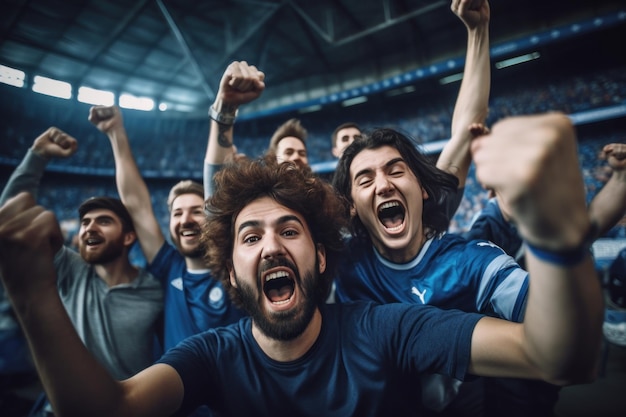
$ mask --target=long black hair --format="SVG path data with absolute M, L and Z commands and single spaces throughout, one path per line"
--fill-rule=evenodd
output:
M 399 132 L 388 128 L 378 128 L 356 140 L 346 148 L 336 167 L 332 182 L 335 189 L 352 205 L 350 167 L 357 154 L 364 150 L 377 149 L 384 146 L 389 146 L 397 149 L 403 159 L 429 195 L 429 199 L 425 200 L 422 219 L 423 225 L 428 229 L 431 236 L 446 231 L 449 225 L 449 216 L 445 209 L 445 204 L 448 197 L 454 195 L 458 186 L 458 178 L 436 167 L 431 158 L 419 150 L 415 141 Z M 353 216 L 351 220 L 352 231 L 355 236 L 362 237 L 368 237 L 366 228 L 357 216 Z

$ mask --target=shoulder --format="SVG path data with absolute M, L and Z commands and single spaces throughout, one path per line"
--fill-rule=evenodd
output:
M 173 245 L 165 241 L 152 261 L 147 267 L 148 271 L 157 275 L 161 275 L 164 270 L 173 269 L 179 269 L 180 264 L 184 265 L 185 261 L 184 258 Z

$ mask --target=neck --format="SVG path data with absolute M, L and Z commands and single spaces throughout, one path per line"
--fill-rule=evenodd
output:
M 300 336 L 293 340 L 287 341 L 282 341 L 274 339 L 268 337 L 259 330 L 253 322 L 252 327 L 252 333 L 254 338 L 264 353 L 272 359 L 281 362 L 287 362 L 295 360 L 301 357 L 310 349 L 317 339 L 321 331 L 322 319 L 320 310 L 316 309 L 313 317 L 305 330 Z
M 401 264 L 412 261 L 419 253 L 427 240 L 426 234 L 429 230 L 421 230 L 420 232 L 415 234 L 415 237 L 411 239 L 407 244 L 401 247 L 397 248 L 386 246 L 381 242 L 377 242 L 373 241 L 375 247 L 380 255 L 391 262 Z
M 139 272 L 138 268 L 134 266 L 127 260 L 120 260 L 116 261 L 103 264 L 94 264 L 94 268 L 97 275 L 106 282 L 109 287 L 112 287 L 116 285 L 130 283 L 137 277 Z
M 207 266 L 203 258 L 204 257 L 189 257 L 185 256 L 185 262 L 187 269 L 192 270 L 198 270 L 207 269 Z

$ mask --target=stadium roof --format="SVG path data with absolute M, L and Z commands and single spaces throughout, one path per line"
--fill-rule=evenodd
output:
M 186 109 L 190 115 L 204 114 L 214 98 L 223 69 L 233 60 L 246 60 L 266 72 L 267 89 L 258 101 L 246 107 L 244 114 L 250 117 L 349 98 L 370 92 L 375 88 L 390 88 L 415 81 L 408 74 L 418 77 L 419 71 L 435 68 L 438 77 L 461 71 L 466 43 L 465 29 L 450 10 L 450 1 L 386 0 L 215 0 L 208 1 L 180 0 L 97 1 L 93 0 L 6 0 L 2 2 L 0 34 L 0 64 L 25 71 L 28 77 L 39 75 L 69 82 L 75 88 L 82 86 L 153 98 L 157 103 L 166 103 L 170 109 Z M 530 49 L 534 39 L 540 39 L 546 48 L 562 49 L 564 41 L 573 49 L 580 40 L 579 34 L 602 31 L 606 25 L 625 27 L 626 9 L 622 1 L 551 0 L 491 0 L 491 40 L 495 57 L 507 58 Z M 617 55 L 624 57 L 623 38 L 605 40 Z M 545 59 L 558 59 L 558 53 L 554 52 Z

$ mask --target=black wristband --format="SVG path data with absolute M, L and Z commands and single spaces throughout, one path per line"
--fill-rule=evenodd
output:
M 236 119 L 238 112 L 237 110 L 234 115 L 232 114 L 228 114 L 217 112 L 211 105 L 209 108 L 208 114 L 210 118 L 220 124 L 228 126 L 232 126 Z

